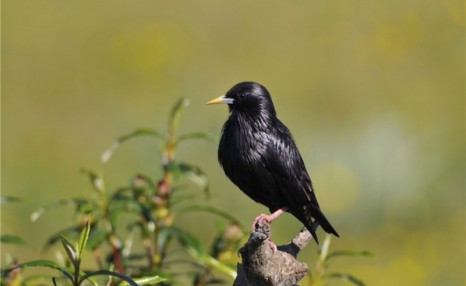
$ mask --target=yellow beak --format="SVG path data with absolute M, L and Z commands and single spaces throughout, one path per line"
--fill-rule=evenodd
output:
M 208 102 L 207 101 L 207 105 L 216 104 L 231 104 L 233 103 L 233 99 L 229 98 L 226 98 L 225 95 L 223 95 L 219 97 L 213 99 Z

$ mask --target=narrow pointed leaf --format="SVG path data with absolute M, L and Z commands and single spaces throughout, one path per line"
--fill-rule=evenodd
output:
M 173 238 L 177 239 L 183 246 L 193 248 L 197 253 L 203 252 L 203 249 L 201 244 L 194 236 L 187 232 L 181 229 L 172 226 L 168 227 L 165 227 L 159 230 L 160 239 L 159 243 L 163 243 L 162 242 L 170 239 Z
M 79 261 L 78 253 L 77 250 L 74 245 L 70 242 L 64 237 L 62 236 L 61 238 L 62 244 L 68 256 L 68 257 L 73 265 L 78 265 Z
M 338 251 L 334 251 L 327 255 L 327 261 L 328 259 L 340 256 L 360 256 L 369 257 L 373 255 L 370 251 L 361 251 L 343 250 L 336 250 Z
M 81 232 L 79 242 L 78 240 L 77 249 L 78 259 L 81 259 L 82 257 L 82 253 L 86 246 L 89 236 L 91 227 L 90 226 L 90 220 L 88 220 L 83 229 Z
M 163 277 L 158 276 L 154 276 L 152 277 L 145 277 L 134 279 L 134 281 L 136 284 L 141 286 L 146 285 L 153 285 L 159 283 L 168 281 L 168 279 Z M 125 286 L 130 285 L 127 281 L 123 281 L 118 285 L 121 286 Z
M 170 113 L 169 128 L 169 133 L 174 134 L 178 127 L 179 123 L 179 118 L 181 114 L 182 111 L 188 106 L 190 102 L 188 99 L 182 98 L 176 104 L 172 110 L 171 115 Z
M 104 163 L 108 162 L 108 161 L 111 157 L 114 151 L 124 142 L 130 139 L 141 136 L 150 136 L 155 137 L 158 139 L 164 139 L 164 136 L 156 130 L 148 128 L 140 128 L 120 137 L 111 144 L 110 147 L 105 150 L 101 156 L 101 162 Z
M 137 201 L 136 201 L 132 198 L 117 198 L 119 199 L 114 199 L 111 201 L 111 205 L 109 209 L 109 215 L 110 223 L 114 226 L 115 226 L 120 216 L 124 213 L 128 213 L 141 214 L 142 211 L 145 210 L 143 206 Z
M 44 213 L 54 208 L 71 204 L 79 205 L 80 204 L 87 202 L 86 200 L 74 198 L 70 198 L 72 199 L 67 199 L 59 200 L 50 204 L 40 208 L 33 212 L 30 216 L 31 221 L 34 222 L 40 218 Z
M 213 257 L 206 253 L 198 251 L 197 250 L 192 248 L 188 248 L 188 253 L 189 253 L 196 259 L 197 263 L 199 263 L 202 265 L 206 265 L 217 270 L 222 272 L 228 275 L 233 278 L 235 278 L 237 274 L 235 270 L 230 266 L 219 261 Z
M 152 190 L 154 190 L 154 192 L 157 188 L 153 180 L 148 176 L 144 174 L 139 173 L 133 178 L 132 185 L 137 187 L 146 186 Z
M 209 190 L 209 186 L 207 177 L 203 171 L 197 166 L 185 163 L 179 163 L 178 165 L 177 163 L 178 170 L 181 174 L 186 175 L 187 175 L 190 180 L 199 188 L 202 190 L 207 197 L 210 195 Z
M 119 278 L 123 280 L 128 284 L 126 285 L 134 286 L 138 286 L 138 284 L 133 280 L 129 277 L 123 274 L 116 272 L 108 270 L 100 270 L 86 274 L 82 276 L 81 277 L 79 285 L 84 281 L 90 279 L 90 277 L 97 276 L 113 276 Z
M 10 272 L 15 269 L 22 269 L 30 267 L 45 267 L 54 269 L 58 270 L 64 274 L 65 276 L 71 280 L 73 280 L 73 278 L 71 274 L 71 270 L 68 269 L 64 267 L 53 261 L 47 260 L 36 260 L 32 261 L 19 264 L 13 268 L 4 270 L 2 270 L 2 276 L 6 275 Z
M 195 211 L 207 212 L 213 214 L 214 214 L 226 219 L 226 220 L 234 222 L 238 222 L 237 218 L 228 212 L 222 209 L 220 209 L 210 205 L 191 205 L 180 209 L 176 211 L 173 211 L 178 215 L 183 214 Z
M 209 255 L 205 255 L 204 261 L 205 261 L 207 265 L 228 275 L 232 278 L 236 278 L 237 274 L 235 270 L 231 267 L 228 265 L 221 262 Z
M 107 236 L 107 232 L 103 229 L 99 228 L 93 228 L 89 235 L 88 240 L 86 244 L 86 248 L 89 249 L 94 249 L 104 242 Z
M 187 232 L 181 229 L 174 227 L 168 227 L 161 230 L 160 233 L 161 237 L 164 237 L 164 241 L 168 237 L 166 236 L 175 238 L 182 244 L 190 255 L 198 262 L 202 264 L 207 265 L 225 273 L 232 277 L 236 277 L 236 272 L 232 268 L 227 265 L 220 262 L 205 252 L 201 244 L 194 236 Z
M 0 198 L 0 204 L 15 202 L 21 202 L 22 200 L 21 198 L 12 196 L 7 196 L 1 195 Z
M 23 239 L 20 237 L 15 235 L 11 235 L 5 234 L 6 235 L 2 235 L 0 238 L 1 243 L 10 244 L 20 245 L 24 245 L 28 243 Z
M 104 191 L 104 182 L 102 176 L 91 170 L 85 168 L 81 168 L 81 173 L 83 173 L 88 176 L 89 179 L 94 189 L 100 193 Z
M 319 262 L 322 263 L 326 261 L 330 245 L 331 240 L 331 236 L 328 234 L 326 234 L 324 241 L 320 247 L 319 245 Z
M 323 276 L 327 278 L 338 279 L 344 281 L 350 282 L 354 284 L 355 285 L 361 286 L 365 286 L 365 283 L 359 279 L 354 276 L 350 274 L 340 273 L 331 273 Z
M 179 136 L 178 137 L 176 141 L 177 144 L 183 141 L 193 139 L 201 139 L 206 140 L 211 142 L 215 142 L 217 141 L 217 137 L 207 133 L 201 132 L 195 132 L 191 133 L 183 134 Z
M 49 237 L 47 241 L 44 246 L 44 248 L 45 250 L 52 246 L 60 241 L 61 241 L 62 236 L 72 236 L 76 235 L 76 238 L 79 233 L 80 229 L 80 228 L 76 226 L 71 226 L 56 233 Z

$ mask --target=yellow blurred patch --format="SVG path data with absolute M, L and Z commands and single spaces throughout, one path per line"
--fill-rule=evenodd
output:
M 412 47 L 418 42 L 421 37 L 421 22 L 418 15 L 412 12 L 406 14 L 402 20 L 397 22 L 383 22 L 378 25 L 375 32 L 373 42 L 375 49 L 379 52 L 382 59 L 389 61 L 398 60 L 406 56 Z
M 171 67 L 178 64 L 184 60 L 189 48 L 185 33 L 182 32 L 181 28 L 173 25 L 151 24 L 146 26 L 136 26 L 123 29 L 114 38 L 111 49 L 113 54 L 117 61 L 123 68 L 147 74 L 152 74 L 155 72 L 159 72 L 162 67 Z
M 465 12 L 464 1 L 456 0 L 445 0 L 445 3 L 447 7 L 448 11 L 453 22 L 459 25 L 464 27 L 465 25 L 464 10 Z
M 385 272 L 382 276 L 402 277 L 403 285 L 425 285 L 425 273 L 422 267 L 417 262 L 412 259 L 408 257 L 401 257 L 394 260 L 387 267 Z

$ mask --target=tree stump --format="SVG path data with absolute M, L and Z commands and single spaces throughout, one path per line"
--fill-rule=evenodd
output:
M 312 238 L 311 234 L 305 227 L 295 236 L 291 242 L 285 245 L 278 246 L 276 250 L 271 246 L 270 235 L 271 233 L 270 226 L 266 221 L 260 221 L 246 243 L 239 251 L 243 261 L 237 265 L 237 277 L 234 282 L 233 286 L 285 286 L 296 285 L 306 275 L 308 268 L 307 264 L 297 260 L 296 257 L 300 250 L 303 249 Z

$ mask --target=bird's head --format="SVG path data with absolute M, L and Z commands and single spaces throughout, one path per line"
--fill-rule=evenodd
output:
M 223 103 L 228 105 L 231 112 L 237 112 L 249 115 L 253 118 L 257 116 L 261 116 L 274 117 L 276 114 L 275 109 L 270 95 L 265 87 L 258 83 L 249 81 L 239 83 L 232 87 L 227 93 L 208 102 L 207 104 L 212 104 Z

